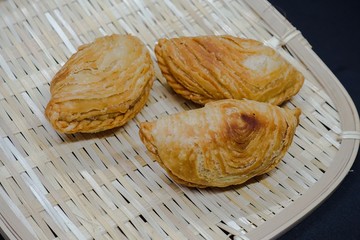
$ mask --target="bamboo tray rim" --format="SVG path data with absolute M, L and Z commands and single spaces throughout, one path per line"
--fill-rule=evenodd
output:
M 277 215 L 272 221 L 259 226 L 258 231 L 250 232 L 248 236 L 251 239 L 260 239 L 271 238 L 280 235 L 300 221 L 309 214 L 333 193 L 348 173 L 356 158 L 359 148 L 359 139 L 355 137 L 351 139 L 343 139 L 341 146 L 334 159 L 343 159 L 335 163 L 331 170 L 326 172 L 322 178 L 307 192 L 303 196 L 301 200 L 289 207 L 288 212 Z M 303 36 L 299 35 L 286 42 L 288 48 L 293 48 L 296 53 L 300 55 L 302 59 L 311 59 L 304 64 L 313 72 L 321 77 L 318 78 L 324 88 L 331 98 L 335 100 L 335 104 L 342 107 L 338 107 L 339 114 L 343 125 L 343 132 L 352 132 L 359 133 L 360 126 L 359 117 L 355 104 L 346 90 L 341 83 L 326 65 L 322 61 L 311 48 L 301 44 Z M 262 0 L 245 0 L 257 13 L 262 15 L 268 22 L 272 21 L 276 22 L 274 31 L 281 36 L 281 34 L 285 35 L 283 39 L 294 29 L 290 22 L 285 19 L 269 2 L 264 3 Z

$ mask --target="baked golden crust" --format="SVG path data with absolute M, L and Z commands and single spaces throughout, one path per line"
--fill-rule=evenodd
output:
M 199 187 L 206 187 L 210 186 L 221 187 L 243 183 L 253 177 L 268 172 L 274 168 L 284 156 L 292 142 L 294 134 L 299 122 L 300 109 L 290 110 L 266 103 L 249 100 L 238 100 L 230 99 L 215 101 L 207 104 L 202 108 L 164 117 L 152 122 L 145 122 L 140 124 L 139 135 L 144 144 L 159 163 L 175 181 L 188 186 Z
M 146 46 L 136 37 L 129 35 L 115 35 L 98 38 L 94 42 L 80 46 L 75 54 L 73 54 L 52 80 L 50 86 L 51 98 L 45 110 L 45 114 L 56 130 L 66 133 L 87 132 L 97 132 L 109 129 L 123 125 L 137 114 L 145 104 L 154 80 L 155 75 L 151 58 Z
M 204 104 L 211 101 L 223 99 L 248 99 L 272 103 L 278 105 L 289 99 L 299 91 L 304 81 L 303 75 L 299 72 L 272 49 L 255 40 L 241 38 L 230 36 L 199 36 L 197 37 L 184 37 L 168 39 L 160 39 L 155 47 L 155 52 L 159 66 L 163 75 L 169 84 L 176 92 L 184 97 L 197 103 Z

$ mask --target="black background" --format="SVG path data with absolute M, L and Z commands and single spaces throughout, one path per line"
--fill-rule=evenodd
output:
M 301 31 L 303 35 L 311 45 L 314 51 L 325 63 L 342 83 L 352 98 L 359 112 L 360 102 L 360 15 L 360 1 L 354 0 L 333 1 L 317 0 L 270 0 L 269 2 L 289 20 L 295 28 Z M 308 216 L 297 225 L 280 237 L 281 240 L 294 239 L 313 239 L 320 240 L 324 239 L 331 240 L 345 240 L 360 239 L 360 158 L 359 153 L 351 169 L 351 170 L 333 194 Z

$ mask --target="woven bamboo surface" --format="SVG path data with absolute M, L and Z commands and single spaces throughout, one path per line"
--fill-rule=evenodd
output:
M 118 0 L 41 0 L 9 0 L 0 2 L 0 208 L 0 227 L 5 234 L 14 239 L 243 239 L 269 238 L 277 235 L 310 211 L 332 192 L 341 181 L 350 167 L 358 149 L 359 141 L 355 139 L 359 130 L 359 118 L 350 98 L 333 75 L 311 50 L 311 46 L 268 2 L 259 0 L 247 1 L 188 0 L 184 1 Z M 154 61 L 154 45 L 159 37 L 170 37 L 212 34 L 226 34 L 257 39 L 274 48 L 305 75 L 306 81 L 300 92 L 286 105 L 300 107 L 302 111 L 301 122 L 291 147 L 283 160 L 276 169 L 243 185 L 219 189 L 195 189 L 182 186 L 172 182 L 164 171 L 150 156 L 138 137 L 138 123 L 165 115 L 192 109 L 194 105 L 178 96 L 167 85 L 155 63 L 156 78 L 146 105 L 136 117 L 123 127 L 96 134 L 60 134 L 54 130 L 44 116 L 44 109 L 50 98 L 49 83 L 55 74 L 80 45 L 111 33 L 130 33 L 137 36 L 147 45 Z

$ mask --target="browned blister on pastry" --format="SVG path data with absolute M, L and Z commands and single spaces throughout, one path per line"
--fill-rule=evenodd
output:
M 114 35 L 97 38 L 94 42 L 79 47 L 78 51 L 74 54 L 69 59 L 52 80 L 50 86 L 51 98 L 46 108 L 45 113 L 47 117 L 55 129 L 61 132 L 67 133 L 86 132 L 97 132 L 109 129 L 123 125 L 137 114 L 145 104 L 154 80 L 154 73 L 153 64 L 149 53 L 145 45 L 136 37 L 129 35 Z
M 244 183 L 251 178 L 268 172 L 274 168 L 284 156 L 292 142 L 294 134 L 299 122 L 300 109 L 285 109 L 271 104 L 248 100 L 238 100 L 231 99 L 215 101 L 207 104 L 202 108 L 188 111 L 164 117 L 152 122 L 141 123 L 139 132 L 141 139 L 149 151 L 175 181 L 188 186 L 201 187 L 215 186 L 220 187 Z
M 160 39 L 155 47 L 155 51 L 158 63 L 163 75 L 169 84 L 176 92 L 184 97 L 197 103 L 204 104 L 213 100 L 228 99 L 248 99 L 271 103 L 277 105 L 282 103 L 298 93 L 304 81 L 303 75 L 284 59 L 274 50 L 255 40 L 241 38 L 230 36 L 199 36 L 197 37 L 184 37 L 168 39 Z

